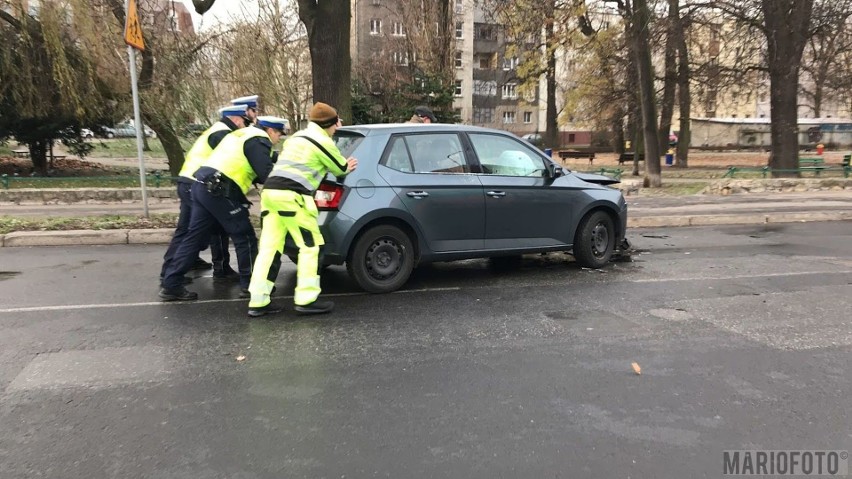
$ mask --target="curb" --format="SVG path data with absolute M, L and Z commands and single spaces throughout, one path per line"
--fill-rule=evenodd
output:
M 16 232 L 0 235 L 0 247 L 50 246 L 106 245 L 129 244 L 166 244 L 171 240 L 173 229 L 122 229 L 120 230 L 79 230 L 57 231 L 30 231 Z M 844 221 L 852 220 L 852 211 L 824 212 L 809 212 L 727 215 L 663 216 L 653 216 L 628 218 L 627 228 L 653 228 L 699 226 L 766 224 L 773 223 Z
M 627 228 L 672 227 L 758 224 L 804 222 L 843 221 L 852 220 L 852 211 L 824 212 L 825 211 L 813 212 L 779 213 L 727 215 L 664 216 L 656 216 L 628 218 Z

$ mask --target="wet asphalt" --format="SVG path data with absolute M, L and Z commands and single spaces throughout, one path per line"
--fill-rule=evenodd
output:
M 564 254 L 526 256 L 520 264 L 508 267 L 483 260 L 428 265 L 418 269 L 404 290 L 383 296 L 360 293 L 342 267 L 330 267 L 323 276 L 324 294 L 337 303 L 337 311 L 327 316 L 301 317 L 291 312 L 250 321 L 236 286 L 213 283 L 209 271 L 192 273 L 199 302 L 163 304 L 157 300 L 157 277 L 164 246 L 0 248 L 0 478 L 358 478 L 721 477 L 723 449 L 852 449 L 852 222 L 632 230 L 629 236 L 637 250 L 631 261 L 613 263 L 601 270 L 580 269 Z M 287 262 L 279 277 L 276 301 L 291 307 L 294 268 Z

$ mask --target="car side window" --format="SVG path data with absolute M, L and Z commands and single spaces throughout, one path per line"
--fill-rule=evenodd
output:
M 436 134 L 424 134 L 408 135 L 405 140 L 411 153 L 414 171 L 418 173 L 470 173 L 470 167 L 465 158 L 459 135 L 452 133 L 440 133 Z
M 511 138 L 493 134 L 471 133 L 469 136 L 474 149 L 478 157 L 484 174 L 508 176 L 529 176 L 536 177 L 545 175 L 547 170 L 543 158 L 521 141 Z
M 389 141 L 391 142 L 388 149 L 388 153 L 385 160 L 385 166 L 403 172 L 413 172 L 412 163 L 404 139 L 401 137 L 394 137 Z

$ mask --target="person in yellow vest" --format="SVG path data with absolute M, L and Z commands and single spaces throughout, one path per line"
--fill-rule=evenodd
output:
M 190 189 L 195 180 L 194 174 L 204 163 L 225 136 L 232 131 L 245 127 L 249 122 L 246 105 L 233 105 L 219 109 L 220 119 L 209 128 L 201 134 L 187 153 L 177 180 L 177 192 L 180 202 L 180 207 L 177 225 L 175 231 L 165 254 L 160 276 L 161 282 L 177 250 L 187 233 L 191 216 L 192 206 L 190 195 Z M 214 281 L 234 279 L 239 275 L 230 267 L 230 259 L 228 237 L 223 231 L 219 230 L 212 232 L 210 243 Z M 201 262 L 205 263 L 205 269 L 211 267 L 199 258 L 193 264 L 193 269 L 197 268 Z M 189 282 L 187 277 L 183 282 Z
M 324 243 L 317 221 L 318 211 L 314 199 L 314 194 L 323 178 L 330 172 L 336 176 L 342 176 L 356 169 L 358 161 L 352 157 L 347 159 L 342 156 L 332 137 L 341 124 L 336 110 L 327 104 L 318 102 L 310 109 L 308 128 L 293 134 L 283 145 L 277 161 L 261 192 L 261 211 L 262 225 L 259 254 L 255 262 L 249 289 L 251 296 L 248 313 L 251 318 L 282 311 L 270 301 L 286 244 L 291 240 L 298 249 L 297 276 L 294 298 L 295 310 L 302 314 L 326 313 L 333 310 L 334 304 L 330 301 L 319 301 L 318 297 L 321 291 L 319 269 L 320 248 Z
M 186 290 L 180 278 L 191 268 L 193 258 L 209 239 L 209 231 L 218 224 L 230 236 L 236 251 L 241 292 L 240 297 L 249 298 L 248 288 L 253 265 L 257 252 L 257 238 L 250 220 L 249 208 L 251 204 L 245 196 L 253 184 L 263 184 L 273 167 L 272 148 L 282 137 L 284 120 L 279 118 L 262 116 L 257 118 L 257 125 L 239 129 L 225 136 L 201 168 L 194 173 L 196 181 L 191 187 L 192 211 L 189 229 L 163 279 L 159 295 L 163 301 L 190 300 L 197 299 L 197 293 Z

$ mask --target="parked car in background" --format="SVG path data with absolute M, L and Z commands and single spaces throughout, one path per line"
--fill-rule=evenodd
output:
M 539 133 L 529 133 L 522 136 L 522 138 L 530 143 L 535 146 L 540 147 L 543 145 L 543 136 Z
M 81 134 L 82 138 L 88 139 L 90 138 L 94 138 L 94 132 L 91 130 L 87 128 L 82 128 L 81 130 Z
M 118 123 L 114 128 L 104 128 L 106 138 L 136 138 L 136 128 L 131 122 Z M 156 134 L 153 130 L 144 125 L 143 130 L 144 135 L 149 138 L 156 138 Z
M 350 276 L 366 291 L 379 293 L 397 290 L 406 283 L 414 267 L 420 263 L 489 257 L 518 257 L 526 253 L 571 252 L 579 265 L 592 268 L 604 267 L 617 249 L 626 248 L 627 205 L 620 191 L 607 185 L 619 182 L 609 177 L 568 171 L 511 133 L 472 126 L 443 124 L 425 125 L 354 125 L 338 129 L 335 140 L 344 157 L 353 156 L 359 159 L 358 169 L 339 180 L 328 174 L 314 197 L 320 211 L 318 219 L 325 241 L 323 261 L 327 264 L 346 264 Z M 285 253 L 295 261 L 292 250 Z

